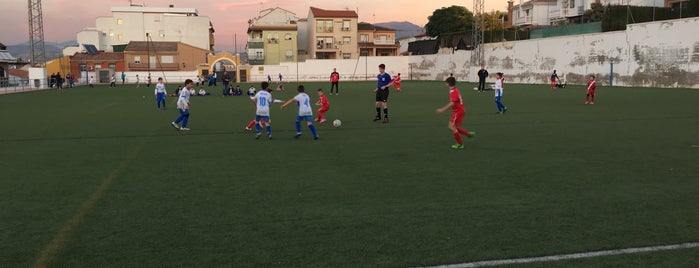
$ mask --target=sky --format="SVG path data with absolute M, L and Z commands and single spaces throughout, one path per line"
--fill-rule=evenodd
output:
M 360 21 L 375 23 L 395 21 L 408 21 L 423 27 L 434 10 L 453 5 L 465 6 L 472 11 L 473 0 L 442 0 L 438 1 L 410 0 L 383 1 L 378 3 L 374 0 L 337 1 L 317 0 L 266 0 L 260 1 L 238 0 L 133 0 L 133 4 L 144 4 L 150 7 L 166 7 L 171 4 L 183 8 L 196 8 L 201 16 L 208 16 L 215 27 L 216 50 L 234 51 L 234 40 L 237 35 L 238 50 L 242 51 L 246 39 L 247 21 L 257 16 L 262 9 L 279 7 L 295 13 L 298 18 L 306 18 L 310 5 L 322 9 L 340 10 L 349 9 L 358 11 Z M 114 6 L 129 6 L 130 0 L 97 0 L 87 1 L 65 0 L 43 0 L 42 4 L 45 42 L 61 42 L 76 40 L 76 33 L 87 27 L 94 27 L 96 17 L 111 16 L 110 8 Z M 3 14 L 0 18 L 0 43 L 11 45 L 27 42 L 29 38 L 27 0 L 3 0 Z M 507 10 L 507 0 L 485 0 L 485 10 Z

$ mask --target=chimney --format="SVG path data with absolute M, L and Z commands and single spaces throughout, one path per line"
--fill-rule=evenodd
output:
M 508 16 L 507 20 L 505 23 L 505 28 L 511 28 L 513 24 L 513 0 L 509 0 L 508 3 L 508 9 L 507 7 Z

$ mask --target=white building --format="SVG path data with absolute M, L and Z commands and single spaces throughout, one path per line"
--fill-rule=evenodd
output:
M 514 5 L 514 1 L 509 1 L 508 9 L 511 9 L 512 25 L 519 27 L 536 26 L 546 26 L 555 22 L 582 16 L 587 10 L 591 9 L 593 3 L 599 3 L 603 5 L 619 5 L 642 6 L 649 6 L 664 7 L 664 0 L 531 0 L 527 1 L 519 0 L 519 4 Z
M 214 30 L 209 18 L 205 16 L 199 16 L 197 9 L 193 8 L 176 8 L 172 5 L 166 8 L 134 6 L 111 8 L 112 15 L 108 17 L 97 17 L 95 27 L 87 28 L 77 34 L 77 41 L 80 46 L 78 50 L 83 51 L 82 44 L 94 44 L 100 51 L 113 52 L 115 46 L 123 48 L 131 41 L 167 41 L 180 42 L 200 48 L 213 51 L 214 41 L 213 34 Z M 63 53 L 75 52 L 76 48 L 67 48 Z

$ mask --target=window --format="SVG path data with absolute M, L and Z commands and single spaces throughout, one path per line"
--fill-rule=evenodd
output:
M 290 33 L 286 33 L 288 34 L 285 34 L 285 40 L 292 40 L 292 35 Z
M 110 31 L 109 34 L 110 37 L 114 37 L 114 33 Z
M 316 40 L 316 45 L 318 49 L 322 49 L 324 46 L 324 38 L 322 37 L 318 37 Z
M 342 23 L 342 29 L 340 30 L 345 31 L 350 31 L 350 20 L 343 20 Z
M 351 43 L 351 37 L 345 36 L 344 38 L 343 36 L 343 41 L 342 43 L 346 45 Z
M 115 71 L 116 67 L 116 65 L 114 64 L 109 64 L 108 66 L 109 70 L 114 71 Z
M 570 0 L 569 4 L 570 2 L 569 8 L 574 8 L 575 6 L 575 0 Z
M 141 57 L 139 56 L 134 56 L 134 63 L 136 64 L 140 64 L 141 62 Z
M 351 53 L 344 53 L 342 54 L 343 58 L 344 59 L 350 59 L 351 57 Z
M 83 71 L 87 71 L 87 67 L 86 64 L 80 64 L 79 66 L 79 70 L 82 72 Z
M 267 40 L 268 38 L 268 43 L 273 44 L 277 44 L 278 42 L 278 34 L 274 33 L 276 34 L 268 34 Z
M 118 20 L 117 18 L 117 23 L 118 25 L 122 25 L 123 24 L 123 20 L 119 18 Z
M 165 36 L 164 30 L 160 30 L 159 32 L 159 36 L 162 38 L 166 37 Z
M 325 48 L 328 49 L 332 49 L 333 47 L 333 38 L 331 37 L 326 37 L 325 40 Z
M 286 56 L 286 60 L 289 61 L 293 60 L 293 51 L 291 50 L 287 50 L 285 54 Z
M 369 35 L 367 34 L 361 34 L 360 37 L 360 42 L 369 42 Z
M 117 39 L 119 40 L 117 41 L 122 41 L 123 39 L 123 35 L 122 34 L 118 34 Z
M 165 63 L 167 64 L 174 63 L 174 56 L 161 56 L 161 63 Z
M 322 33 L 326 33 L 333 32 L 333 21 L 331 20 L 317 20 L 316 23 L 316 32 Z

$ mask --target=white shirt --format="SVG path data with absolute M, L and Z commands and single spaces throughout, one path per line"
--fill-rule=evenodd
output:
M 205 95 L 206 93 L 207 92 L 203 89 L 200 89 L 199 92 L 200 95 Z
M 502 79 L 496 79 L 495 83 L 493 87 L 495 95 L 495 97 L 502 97 L 503 93 Z
M 313 114 L 312 109 L 310 105 L 310 100 L 309 96 L 305 93 L 301 92 L 294 97 L 298 105 L 298 110 L 299 108 L 298 115 L 301 116 L 312 116 Z
M 270 93 L 265 90 L 261 90 L 252 98 L 256 100 L 257 106 L 256 115 L 263 116 L 269 116 L 270 114 L 270 105 L 273 101 L 273 99 L 271 93 Z
M 165 85 L 162 83 L 158 83 L 155 87 L 154 93 L 156 94 L 158 93 L 162 93 L 167 94 L 167 92 L 165 88 Z
M 185 109 L 186 106 L 187 110 L 189 107 L 188 107 L 190 95 L 190 91 L 185 88 L 183 88 L 180 92 L 177 103 L 177 108 L 180 109 Z
M 249 93 L 254 94 L 255 94 L 256 90 L 254 87 L 251 87 L 248 91 Z

